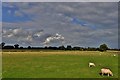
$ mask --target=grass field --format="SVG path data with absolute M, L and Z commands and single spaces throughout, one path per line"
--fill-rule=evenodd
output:
M 111 69 L 114 75 L 114 76 L 108 78 L 118 78 L 118 52 L 114 52 L 110 51 L 106 52 L 92 51 L 43 51 L 31 52 L 27 51 L 25 52 L 3 52 L 3 78 L 105 78 L 108 76 L 103 76 L 99 75 L 100 69 L 103 67 L 107 67 Z M 89 68 L 88 65 L 89 62 L 94 62 L 96 65 L 96 67 L 93 67 Z M 116 54 L 116 56 L 112 56 L 115 54 Z

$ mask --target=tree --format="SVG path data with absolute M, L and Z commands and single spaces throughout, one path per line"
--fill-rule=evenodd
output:
M 73 50 L 80 50 L 80 47 L 73 47 Z
M 28 49 L 31 49 L 31 46 L 28 46 Z
M 105 44 L 101 44 L 99 48 L 100 51 L 106 51 L 108 48 L 109 47 Z
M 22 45 L 20 48 L 21 49 L 23 49 Z
M 0 48 L 4 48 L 5 44 L 3 41 L 0 45 Z
M 67 45 L 67 50 L 72 50 L 72 49 L 71 45 Z
M 65 49 L 64 45 L 60 46 L 59 45 L 59 50 L 65 50 Z
M 4 46 L 4 49 L 14 49 L 14 46 L 10 45 L 6 45 L 8 46 Z
M 19 44 L 15 44 L 14 46 L 16 50 L 17 49 L 19 48 Z

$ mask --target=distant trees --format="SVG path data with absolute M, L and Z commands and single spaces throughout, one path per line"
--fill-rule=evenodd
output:
M 82 48 L 78 47 L 73 47 L 73 50 L 80 50 Z
M 6 45 L 8 46 L 4 46 L 3 48 L 6 49 L 14 49 L 14 46 L 10 45 Z
M 88 46 L 87 51 L 95 51 L 100 50 L 98 48 L 90 47 L 89 48 Z
M 20 48 L 21 49 L 23 49 L 22 45 Z
M 102 44 L 98 47 L 100 48 L 91 47 L 87 47 L 86 49 L 86 47 L 82 47 L 76 46 L 72 47 L 71 45 L 67 45 L 66 47 L 63 45 L 62 45 L 58 47 L 47 46 L 43 47 L 31 47 L 33 46 L 24 47 L 20 46 L 19 48 L 19 44 L 9 45 L 5 45 L 5 44 L 3 41 L 0 45 L 0 48 L 5 49 L 34 49 L 47 50 L 73 50 L 86 51 L 100 51 L 113 50 L 120 50 L 120 49 L 109 49 L 107 45 L 108 44 Z
M 71 45 L 67 45 L 67 50 L 72 50 L 72 49 Z
M 31 49 L 31 46 L 28 46 L 28 49 Z
M 108 48 L 109 47 L 105 44 L 101 44 L 99 48 L 100 51 L 106 51 Z
M 19 48 L 19 44 L 15 44 L 14 46 L 16 50 L 17 49 Z
M 59 46 L 60 51 L 61 50 L 65 50 L 65 48 L 62 44 L 62 46 Z

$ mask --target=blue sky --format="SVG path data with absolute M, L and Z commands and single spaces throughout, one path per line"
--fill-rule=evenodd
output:
M 51 46 L 70 45 L 74 46 L 93 47 L 97 47 L 101 44 L 104 43 L 108 44 L 109 47 L 113 48 L 117 48 L 118 46 L 118 13 L 118 8 L 117 3 L 113 2 L 76 2 L 78 3 L 72 2 L 73 3 L 65 2 L 60 2 L 56 3 L 48 2 L 44 3 L 38 2 L 37 3 L 33 2 L 30 3 L 26 2 L 16 2 L 18 3 L 12 2 L 4 2 L 2 5 L 2 13 L 3 31 L 3 35 L 2 37 L 4 42 L 8 44 L 13 44 L 17 43 L 21 45 L 22 46 L 30 46 L 28 45 L 35 46 L 44 46 L 46 45 Z
M 26 14 L 23 14 L 23 16 L 18 15 L 20 16 L 15 16 L 15 11 L 19 10 L 18 9 L 17 7 L 9 8 L 11 7 L 2 7 L 2 11 L 3 15 L 2 14 L 3 20 L 3 22 L 15 22 L 24 21 L 22 22 L 27 21 L 31 20 L 30 19 Z

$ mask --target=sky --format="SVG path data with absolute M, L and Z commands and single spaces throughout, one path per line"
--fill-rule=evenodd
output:
M 99 47 L 100 44 L 105 43 L 111 48 L 118 48 L 118 3 L 116 2 L 3 2 L 2 5 L 2 41 L 6 43 L 7 44 L 14 44 L 18 43 L 21 46 L 53 46 L 68 45 L 86 47 Z
M 119 0 L 0 0 L 3 2 L 119 2 Z

